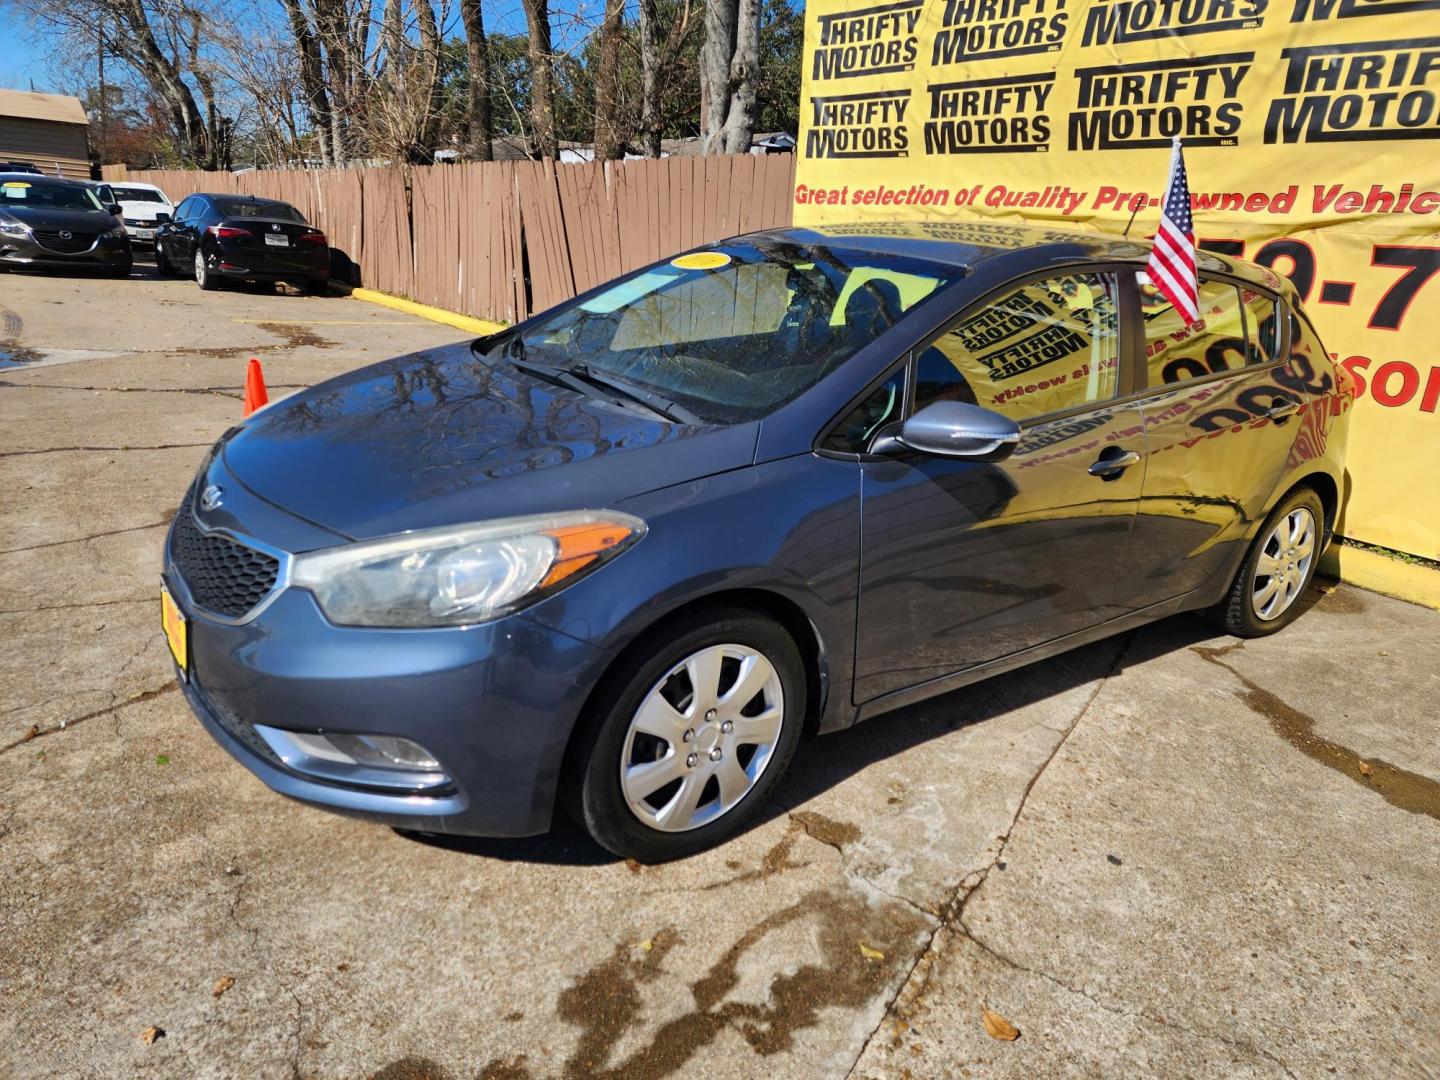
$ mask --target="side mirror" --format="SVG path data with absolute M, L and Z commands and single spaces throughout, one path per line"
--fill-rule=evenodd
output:
M 160 212 L 155 215 L 155 221 L 157 226 L 167 224 L 171 222 L 172 218 L 170 213 Z
M 872 452 L 882 454 L 906 450 L 938 456 L 988 462 L 1002 461 L 1012 453 L 1019 441 L 1021 428 L 1014 420 L 974 404 L 952 401 L 938 401 L 920 410 L 904 422 L 898 433 L 881 436 L 871 448 Z
M 113 216 L 123 216 L 123 209 L 119 204 L 111 203 L 106 206 L 107 211 Z

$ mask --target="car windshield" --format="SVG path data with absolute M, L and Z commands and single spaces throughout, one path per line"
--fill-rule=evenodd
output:
M 675 402 L 706 421 L 726 423 L 758 419 L 801 394 L 925 299 L 964 274 L 963 267 L 884 253 L 774 239 L 732 242 L 658 264 L 537 321 L 518 338 L 507 339 L 503 349 L 527 363 L 597 375 Z
M 104 210 L 89 189 L 82 186 L 30 180 L 8 180 L 0 181 L 0 207 L 30 207 L 69 210 Z
M 213 200 L 221 213 L 229 218 L 253 218 L 289 221 L 304 224 L 306 219 L 294 208 L 282 202 L 262 201 L 234 198 L 217 198 Z
M 112 190 L 117 201 L 165 203 L 165 197 L 158 191 L 144 188 L 112 186 Z

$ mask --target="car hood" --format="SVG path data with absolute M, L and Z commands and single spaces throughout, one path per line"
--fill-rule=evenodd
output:
M 117 223 L 115 218 L 103 211 L 57 209 L 52 207 L 19 205 L 7 202 L 0 212 L 20 221 L 33 228 L 54 229 L 66 229 L 89 232 L 105 231 L 114 227 Z
M 674 423 L 602 403 L 480 360 L 463 344 L 401 357 L 336 378 L 271 405 L 228 433 L 223 442 L 224 462 L 233 476 L 258 496 L 306 520 L 355 539 L 505 516 L 610 506 L 638 494 L 752 463 L 759 424 L 706 427 Z

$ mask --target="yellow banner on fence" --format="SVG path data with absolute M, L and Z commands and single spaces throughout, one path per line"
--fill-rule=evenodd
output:
M 1353 419 L 1348 467 L 1353 485 L 1341 526 L 1350 538 L 1440 558 L 1440 66 L 1440 0 L 896 0 L 811 0 L 806 10 L 806 48 L 794 212 L 797 225 L 956 218 L 1067 222 L 1120 232 L 1135 212 L 1134 232 L 1149 236 L 1157 224 L 1173 135 L 1184 140 L 1198 239 L 1207 246 L 1268 265 L 1293 279 L 1329 348 L 1356 377 L 1361 396 Z

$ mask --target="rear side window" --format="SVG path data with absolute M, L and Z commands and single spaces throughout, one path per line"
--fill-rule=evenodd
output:
M 1108 400 L 1116 394 L 1118 366 L 1117 278 L 1108 273 L 1078 273 L 1052 277 L 1023 285 L 963 315 L 962 320 L 917 353 L 915 404 L 916 411 L 938 400 L 952 400 L 976 404 L 1021 421 Z
M 1251 360 L 1251 345 L 1247 342 L 1240 290 L 1232 284 L 1216 281 L 1201 281 L 1199 291 L 1199 320 L 1187 326 L 1184 318 L 1154 286 L 1145 274 L 1139 273 L 1141 308 L 1145 326 L 1147 379 L 1151 387 L 1177 384 L 1244 367 Z

